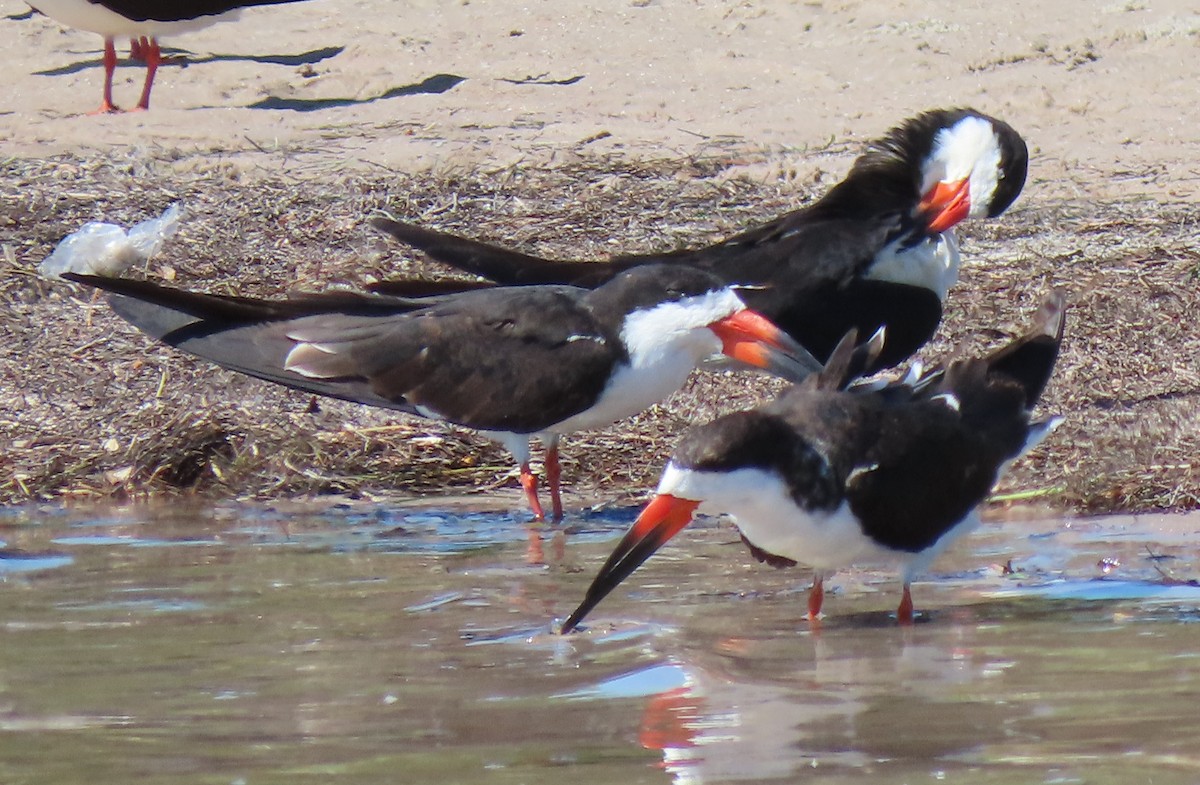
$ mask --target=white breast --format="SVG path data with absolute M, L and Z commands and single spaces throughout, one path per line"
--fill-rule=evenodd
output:
M 546 430 L 559 433 L 603 427 L 642 411 L 680 389 L 692 371 L 705 359 L 721 351 L 721 340 L 706 326 L 745 307 L 732 290 L 726 289 L 663 304 L 629 314 L 622 327 L 621 339 L 628 353 L 628 362 L 617 367 L 594 406 Z
M 832 511 L 806 512 L 796 505 L 781 478 L 773 472 L 755 468 L 741 469 L 729 472 L 709 472 L 681 469 L 670 463 L 659 484 L 658 493 L 668 493 L 682 498 L 702 500 L 698 511 L 708 514 L 730 514 L 742 532 L 753 544 L 772 554 L 783 556 L 822 571 L 829 571 L 863 562 L 874 563 L 904 561 L 904 555 L 879 546 L 866 536 L 846 504 Z
M 917 286 L 932 290 L 943 302 L 949 290 L 957 282 L 961 260 L 957 240 L 952 230 L 935 237 L 926 239 L 911 247 L 902 247 L 906 237 L 895 241 L 882 249 L 864 276 L 868 279 Z
M 679 351 L 659 356 L 654 362 L 638 363 L 635 357 L 631 364 L 619 366 L 594 405 L 546 430 L 561 433 L 605 427 L 615 422 L 639 413 L 664 399 L 682 387 L 698 362 L 693 352 Z M 702 358 L 720 351 L 720 343 L 711 332 L 704 330 L 702 334 L 697 334 L 697 339 L 704 342 L 704 348 L 698 349 Z

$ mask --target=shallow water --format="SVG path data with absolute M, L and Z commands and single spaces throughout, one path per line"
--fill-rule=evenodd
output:
M 0 510 L 0 782 L 5 783 L 469 783 L 711 783 L 720 782 L 1197 783 L 1200 774 L 1200 587 L 1163 579 L 1200 577 L 1200 516 L 990 522 L 936 562 L 929 579 L 913 586 L 920 622 L 901 630 L 890 616 L 899 589 L 888 571 L 858 571 L 834 576 L 819 631 L 801 621 L 808 575 L 801 569 L 775 570 L 752 561 L 729 529 L 711 520 L 690 527 L 595 609 L 580 634 L 555 636 L 551 623 L 571 611 L 635 509 L 575 515 L 564 530 L 526 528 L 521 517 L 473 506 L 320 505 Z

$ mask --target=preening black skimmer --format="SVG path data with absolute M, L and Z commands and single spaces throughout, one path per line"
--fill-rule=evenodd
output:
M 742 294 L 748 305 L 769 318 L 823 361 L 850 328 L 865 337 L 886 325 L 888 340 L 871 371 L 901 363 L 931 338 L 940 322 L 945 298 L 958 276 L 960 258 L 953 228 L 963 220 L 998 216 L 1017 198 L 1025 181 L 1028 159 L 1025 142 L 1009 124 L 971 109 L 933 110 L 907 120 L 870 145 L 842 181 L 814 203 L 713 245 L 611 259 L 593 263 L 550 260 L 402 222 L 377 217 L 371 223 L 399 240 L 420 249 L 436 260 L 505 285 L 559 283 L 594 286 L 625 269 L 652 263 L 688 265 L 712 271 L 728 282 L 753 286 Z M 403 283 L 391 290 L 403 293 Z

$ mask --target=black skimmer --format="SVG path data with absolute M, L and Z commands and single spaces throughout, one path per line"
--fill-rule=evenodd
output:
M 32 0 L 30 5 L 40 12 L 67 26 L 100 34 L 105 40 L 104 56 L 105 80 L 102 104 L 95 113 L 108 113 L 120 111 L 113 101 L 112 85 L 117 59 L 115 37 L 129 37 L 131 41 L 131 57 L 146 63 L 146 76 L 136 110 L 149 109 L 150 95 L 156 71 L 163 60 L 158 42 L 158 37 L 192 31 L 215 23 L 235 19 L 241 8 L 297 2 L 302 0 L 180 0 L 176 2 L 148 2 L 144 0 Z
M 1030 411 L 1050 377 L 1061 341 L 1065 310 L 1063 297 L 1056 292 L 1046 301 L 1032 330 L 984 358 L 958 360 L 928 373 L 915 372 L 901 382 L 847 385 L 869 360 L 849 337 L 840 344 L 824 371 L 795 386 L 766 406 L 726 416 L 686 432 L 662 475 L 655 496 L 622 539 L 562 629 L 569 632 L 605 596 L 698 513 L 730 513 L 755 558 L 775 566 L 810 565 L 817 571 L 809 598 L 809 618 L 815 621 L 821 613 L 824 572 L 857 563 L 883 560 L 901 563 L 904 588 L 897 619 L 912 623 L 911 580 L 954 538 L 968 530 L 977 520 L 976 512 L 1005 468 L 1058 424 L 1058 417 L 1033 422 Z
M 555 520 L 562 518 L 557 445 L 561 434 L 602 427 L 641 411 L 677 390 L 700 362 L 716 352 L 795 380 L 821 367 L 801 347 L 743 303 L 734 288 L 707 272 L 685 267 L 648 266 L 622 274 L 594 290 L 567 286 L 501 287 L 417 300 L 339 291 L 273 301 L 195 293 L 141 281 L 73 274 L 62 277 L 112 292 L 111 305 L 120 316 L 150 336 L 224 367 L 305 391 L 447 421 L 478 430 L 506 446 L 520 465 L 521 481 L 536 517 L 544 518 L 530 464 L 530 437 L 537 435 L 547 447 L 546 468 Z
M 850 328 L 866 336 L 886 325 L 888 340 L 872 371 L 900 363 L 930 339 L 940 321 L 944 299 L 957 278 L 960 260 L 953 227 L 965 219 L 998 216 L 1017 198 L 1025 181 L 1028 158 L 1025 142 L 1008 124 L 971 109 L 932 110 L 906 121 L 870 145 L 843 180 L 815 203 L 711 246 L 653 254 L 615 257 L 605 262 L 587 263 L 549 260 L 401 222 L 376 217 L 373 225 L 439 261 L 502 284 L 567 283 L 592 287 L 622 270 L 648 263 L 688 264 L 711 270 L 728 282 L 753 286 L 742 294 L 749 306 L 768 317 L 823 361 Z

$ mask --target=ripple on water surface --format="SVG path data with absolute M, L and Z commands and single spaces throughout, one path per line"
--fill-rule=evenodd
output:
M 574 514 L 563 527 L 527 526 L 524 513 L 476 505 L 223 505 L 209 509 L 32 510 L 0 516 L 0 612 L 4 620 L 0 665 L 0 781 L 168 780 L 183 784 L 241 780 L 338 783 L 459 781 L 713 783 L 754 781 L 851 783 L 925 781 L 958 783 L 1200 781 L 1196 621 L 1200 612 L 1194 520 L 1105 519 L 987 524 L 945 556 L 913 588 L 922 623 L 900 630 L 891 617 L 900 588 L 891 570 L 856 570 L 830 576 L 825 623 L 816 630 L 801 619 L 808 571 L 778 570 L 753 562 L 728 526 L 707 520 L 687 529 L 599 604 L 576 635 L 555 635 L 555 623 L 572 610 L 637 509 Z

